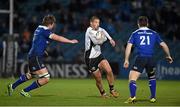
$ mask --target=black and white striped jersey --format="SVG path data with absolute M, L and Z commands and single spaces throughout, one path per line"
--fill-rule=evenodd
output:
M 107 39 L 107 37 L 110 41 L 112 39 L 105 29 L 104 29 L 100 27 L 99 26 L 98 30 L 94 30 L 92 27 L 88 27 L 85 34 L 85 53 L 86 57 L 90 58 L 94 58 L 98 57 L 101 53 L 101 44 L 103 44 Z M 101 36 L 103 37 L 98 37 Z

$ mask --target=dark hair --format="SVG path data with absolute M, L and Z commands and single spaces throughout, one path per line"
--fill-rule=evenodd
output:
M 141 16 L 137 19 L 139 20 L 137 21 L 140 27 L 147 27 L 148 25 L 148 18 L 145 16 Z
M 92 16 L 90 19 L 90 22 L 92 22 L 96 19 L 100 20 L 100 18 L 96 16 Z
M 42 25 L 47 26 L 56 22 L 56 18 L 52 15 L 46 15 L 48 16 L 44 16 L 42 23 Z

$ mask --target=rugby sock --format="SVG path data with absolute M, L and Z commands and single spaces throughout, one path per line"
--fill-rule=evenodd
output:
M 149 79 L 149 85 L 151 93 L 151 98 L 155 98 L 156 94 L 156 79 Z
M 18 80 L 14 83 L 12 85 L 13 90 L 14 89 L 19 85 L 28 80 L 29 79 L 25 76 L 27 75 L 21 75 Z
M 129 84 L 129 86 L 131 97 L 132 98 L 136 96 L 136 87 L 137 89 L 136 85 L 136 81 L 132 80 L 131 80 Z
M 24 89 L 25 92 L 28 92 L 32 90 L 40 87 L 40 83 L 39 85 L 38 81 L 39 80 L 35 81 L 29 86 Z
M 110 91 L 114 90 L 114 85 L 109 85 L 109 87 Z

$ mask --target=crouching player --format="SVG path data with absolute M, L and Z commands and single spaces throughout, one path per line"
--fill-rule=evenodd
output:
M 126 49 L 125 54 L 125 58 L 124 67 L 127 68 L 128 68 L 129 64 L 129 58 L 132 46 L 134 45 L 134 46 L 137 50 L 137 56 L 135 62 L 135 63 L 132 68 L 132 69 L 129 74 L 129 82 L 130 98 L 124 103 L 132 103 L 136 101 L 136 90 L 137 86 L 136 85 L 136 81 L 139 77 L 140 75 L 143 71 L 145 69 L 149 79 L 149 85 L 151 94 L 150 98 L 150 102 L 154 103 L 155 101 L 156 103 L 156 80 L 154 68 L 155 68 L 155 63 L 153 60 L 153 56 L 155 44 L 157 43 L 161 46 L 164 51 L 166 55 L 166 57 L 169 62 L 170 63 L 174 62 L 173 61 L 170 54 L 169 49 L 165 42 L 163 42 L 159 35 L 154 31 L 148 28 L 148 18 L 145 16 L 140 16 L 137 22 L 139 29 L 132 33 L 131 37 L 129 39 Z
M 30 72 L 20 76 L 20 77 L 17 81 L 13 83 L 8 85 L 8 92 L 9 96 L 11 96 L 13 91 L 17 88 L 16 87 L 25 82 L 33 78 L 33 77 L 37 77 L 39 78 L 35 81 L 29 86 L 23 89 L 20 93 L 22 96 L 27 97 L 31 97 L 29 93 L 31 90 L 38 88 L 48 83 L 50 76 L 46 67 L 43 61 L 43 57 L 45 53 L 45 50 L 50 41 L 53 40 L 60 42 L 69 43 L 73 44 L 78 43 L 78 41 L 74 39 L 75 40 L 70 40 L 65 38 L 61 36 L 59 36 L 52 32 L 51 30 L 54 28 L 56 20 L 54 16 L 52 15 L 48 15 L 43 18 L 42 25 L 39 25 L 36 30 L 35 30 L 33 39 L 32 46 L 28 54 L 28 62 L 29 70 Z
M 119 95 L 119 93 L 118 92 L 114 90 L 114 76 L 111 67 L 108 62 L 103 56 L 101 53 L 101 46 L 107 39 L 108 38 L 110 42 L 113 47 L 115 46 L 115 42 L 103 28 L 99 27 L 100 21 L 100 20 L 98 17 L 94 16 L 90 19 L 90 27 L 87 28 L 85 36 L 85 62 L 88 68 L 88 69 L 95 79 L 96 81 L 96 85 L 99 90 L 100 93 L 102 97 L 107 98 L 105 97 L 109 97 L 108 96 L 105 91 L 103 87 L 102 78 L 101 72 L 104 71 L 106 72 L 108 84 L 109 84 L 110 94 L 115 97 L 118 97 Z

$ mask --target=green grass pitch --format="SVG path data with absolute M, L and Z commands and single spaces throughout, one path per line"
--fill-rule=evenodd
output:
M 7 96 L 6 91 L 6 85 L 10 82 L 14 81 L 14 79 L 0 79 L 0 105 L 7 106 L 5 105 L 14 106 L 19 106 L 17 105 L 27 106 L 31 105 L 32 106 L 56 106 L 54 105 L 62 106 L 60 105 L 67 106 L 72 106 L 70 105 L 77 106 L 140 106 L 138 105 L 147 106 L 154 106 L 152 105 L 159 106 L 180 106 L 180 82 L 178 81 L 166 81 L 158 80 L 157 83 L 157 102 L 152 104 L 153 103 L 150 103 L 148 98 L 150 94 L 148 84 L 148 80 L 139 80 L 137 83 L 138 87 L 137 92 L 137 103 L 133 104 L 124 104 L 124 101 L 128 98 L 129 94 L 128 84 L 128 80 L 116 80 L 115 85 L 116 91 L 120 92 L 120 96 L 117 98 L 112 98 L 104 99 L 99 96 L 99 93 L 95 85 L 95 80 L 91 79 L 51 79 L 51 81 L 47 85 L 40 88 L 31 92 L 32 98 L 26 98 L 22 97 L 19 93 L 22 88 L 29 85 L 32 81 L 27 82 L 21 85 L 17 88 L 13 94 L 13 96 Z M 107 81 L 103 79 L 105 90 L 109 93 Z

